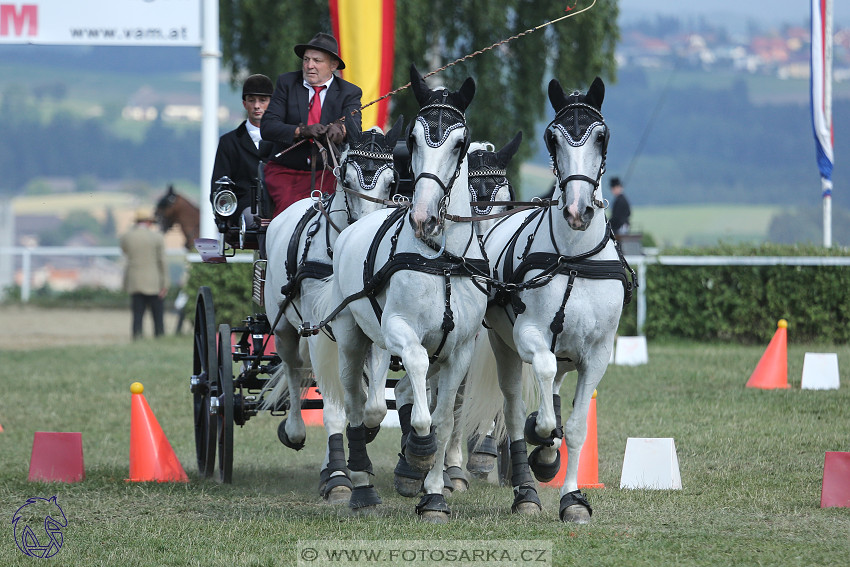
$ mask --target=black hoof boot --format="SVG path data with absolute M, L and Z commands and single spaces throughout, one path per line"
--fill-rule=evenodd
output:
M 423 521 L 435 523 L 447 523 L 451 514 L 451 512 L 446 502 L 445 497 L 441 494 L 425 494 L 415 508 L 417 513 Z
M 475 477 L 481 479 L 486 479 L 489 474 L 495 469 L 499 454 L 497 445 L 495 440 L 492 436 L 487 435 L 482 438 L 476 435 L 468 440 L 467 444 L 468 450 L 468 455 L 466 469 Z
M 353 487 L 350 478 L 345 474 L 338 474 L 331 476 L 333 471 L 326 468 L 321 471 L 319 493 L 324 500 L 332 504 L 337 504 L 350 500 L 350 496 Z
M 432 426 L 428 435 L 424 436 L 417 435 L 412 429 L 407 438 L 404 453 L 408 464 L 415 469 L 424 472 L 430 471 L 436 459 L 436 452 L 437 448 L 435 428 Z
M 449 477 L 453 491 L 465 492 L 469 486 L 469 481 L 467 476 L 461 468 L 456 466 L 451 466 L 446 469 L 446 473 Z
M 378 505 L 382 503 L 381 499 L 373 485 L 367 485 L 352 488 L 351 496 L 349 502 L 349 507 L 353 510 L 358 510 Z
M 528 456 L 529 465 L 534 476 L 538 481 L 544 483 L 552 481 L 559 471 L 561 462 L 560 451 L 557 452 L 555 460 L 551 463 L 545 463 L 540 460 L 540 454 L 544 447 L 536 447 Z
M 287 434 L 285 429 L 286 423 L 286 419 L 281 421 L 278 427 L 278 432 L 277 430 L 278 437 L 282 444 L 288 447 L 297 451 L 301 450 L 305 445 L 306 439 L 300 443 L 296 443 L 290 440 Z
M 559 513 L 560 519 L 564 522 L 577 523 L 582 524 L 589 523 L 592 515 L 592 509 L 585 495 L 578 490 L 566 494 L 560 499 L 559 508 Z
M 542 510 L 542 505 L 535 487 L 531 484 L 518 486 L 513 488 L 515 496 L 511 508 L 512 513 L 527 514 L 536 514 Z
M 423 472 L 416 470 L 409 465 L 402 454 L 399 454 L 399 459 L 394 471 L 394 487 L 399 494 L 405 497 L 413 497 L 417 495 L 422 491 L 425 475 Z

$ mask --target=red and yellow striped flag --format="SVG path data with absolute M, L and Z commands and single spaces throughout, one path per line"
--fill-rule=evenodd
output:
M 394 58 L 394 31 L 395 9 L 394 0 L 328 0 L 334 34 L 339 43 L 341 58 L 346 62 L 346 67 L 341 73 L 344 79 L 358 85 L 363 91 L 362 104 L 368 104 L 392 90 L 392 77 Z M 385 99 L 366 108 L 362 111 L 362 129 L 366 130 L 376 125 L 387 130 L 389 99 Z

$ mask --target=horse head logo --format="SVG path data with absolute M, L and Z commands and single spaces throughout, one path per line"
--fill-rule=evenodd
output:
M 49 558 L 56 554 L 63 545 L 63 535 L 61 529 L 67 527 L 67 519 L 62 509 L 57 502 L 57 496 L 49 499 L 34 497 L 28 499 L 15 513 L 12 520 L 16 544 L 21 552 L 28 556 L 40 558 Z

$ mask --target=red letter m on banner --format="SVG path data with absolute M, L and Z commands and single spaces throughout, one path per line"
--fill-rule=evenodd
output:
M 18 11 L 15 4 L 0 4 L 0 36 L 10 36 L 10 22 L 12 25 L 14 36 L 36 36 L 38 29 L 38 5 L 30 4 L 21 5 L 20 11 Z M 24 30 L 26 24 L 26 33 Z

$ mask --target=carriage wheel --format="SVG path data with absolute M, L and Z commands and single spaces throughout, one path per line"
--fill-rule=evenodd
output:
M 217 390 L 219 397 L 219 414 L 217 434 L 219 461 L 219 480 L 224 483 L 232 483 L 234 414 L 233 410 L 234 406 L 233 365 L 231 333 L 230 325 L 220 324 L 218 338 L 218 357 Z
M 215 463 L 215 432 L 217 428 L 217 413 L 211 411 L 212 390 L 218 371 L 218 364 L 216 350 L 214 311 L 211 290 L 207 287 L 201 287 L 197 295 L 194 328 L 194 347 L 192 388 L 196 452 L 199 474 L 203 477 L 211 477 Z

